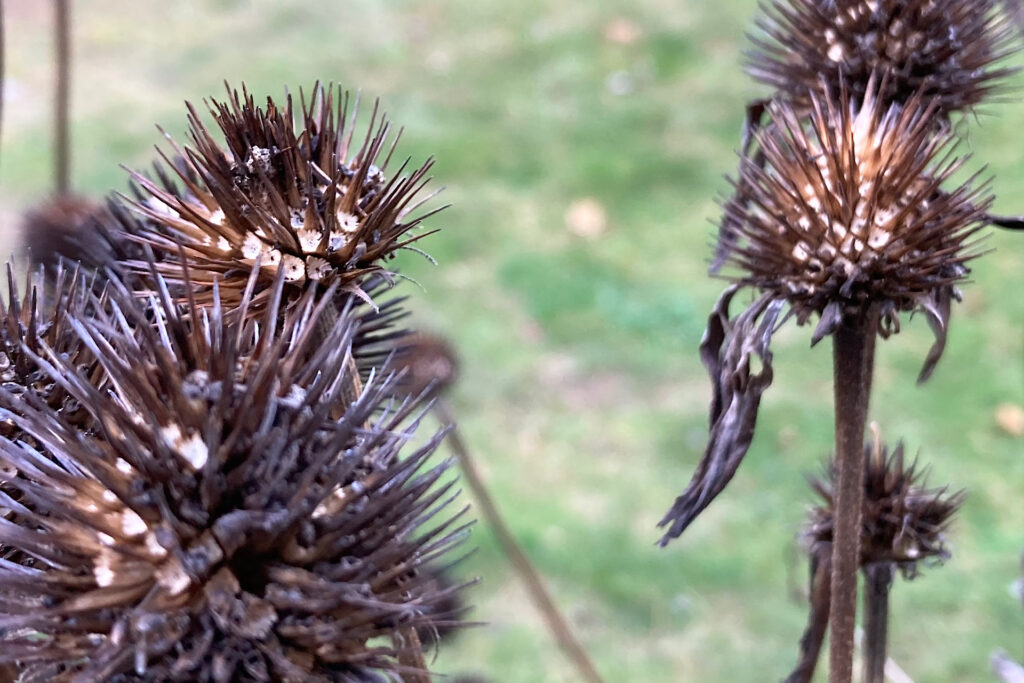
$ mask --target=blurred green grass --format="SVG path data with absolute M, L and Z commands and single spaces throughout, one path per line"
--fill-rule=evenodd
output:
M 809 329 L 789 329 L 776 338 L 776 382 L 765 398 L 757 439 L 735 481 L 685 537 L 660 551 L 655 523 L 688 480 L 704 443 L 709 388 L 696 354 L 704 320 L 723 284 L 704 276 L 718 194 L 725 190 L 746 100 L 762 93 L 741 75 L 741 61 L 755 0 L 595 2 L 460 0 L 324 3 L 260 0 L 185 0 L 167 4 L 97 0 L 76 4 L 73 180 L 79 191 L 97 194 L 126 186 L 118 162 L 141 168 L 154 159 L 155 121 L 183 140 L 185 99 L 198 101 L 244 80 L 257 97 L 330 79 L 378 98 L 405 132 L 400 150 L 418 160 L 436 154 L 435 175 L 452 207 L 431 222 L 444 230 L 423 244 L 440 262 L 438 269 L 418 258 L 402 259 L 402 270 L 424 287 L 404 285 L 420 323 L 456 340 L 465 366 L 453 401 L 497 499 L 609 681 L 778 681 L 793 661 L 806 610 L 789 586 L 802 585 L 806 569 L 793 541 L 810 497 L 802 475 L 817 468 L 831 445 L 830 358 L 826 346 L 808 352 Z M 1008 589 L 1018 575 L 1024 524 L 1022 442 L 998 430 L 993 414 L 1000 403 L 1024 404 L 1024 274 L 1020 235 L 994 233 L 954 316 L 947 354 L 927 387 L 912 382 L 931 339 L 922 320 L 881 346 L 873 414 L 891 441 L 901 437 L 933 467 L 931 482 L 967 488 L 971 495 L 952 533 L 954 559 L 893 593 L 892 654 L 918 683 L 990 680 L 986 658 L 998 646 L 1024 657 L 1024 616 Z M 17 210 L 46 195 L 50 180 L 47 3 L 8 1 L 8 79 L 0 175 L 0 252 L 12 249 Z M 491 624 L 466 633 L 439 654 L 438 671 L 484 673 L 501 682 L 574 680 L 482 524 L 472 538 L 481 550 L 462 567 L 484 580 L 473 592 L 474 618 Z M 986 107 L 970 124 L 963 147 L 992 173 L 1000 211 L 1022 212 L 1024 101 Z M 566 211 L 584 197 L 596 200 L 607 216 L 599 237 L 582 237 L 566 227 Z

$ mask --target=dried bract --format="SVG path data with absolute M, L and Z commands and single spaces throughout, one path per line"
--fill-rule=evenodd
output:
M 430 197 L 421 197 L 432 160 L 407 173 L 408 160 L 389 177 L 387 171 L 399 137 L 375 106 L 364 138 L 353 141 L 358 106 L 350 106 L 348 94 L 317 85 L 296 112 L 290 94 L 282 107 L 269 98 L 265 107 L 258 107 L 249 93 L 229 92 L 228 102 L 210 102 L 210 111 L 225 138 L 223 146 L 213 139 L 196 110 L 189 104 L 191 149 L 174 148 L 175 155 L 164 157 L 171 171 L 159 166 L 156 181 L 136 172 L 137 196 L 131 202 L 141 218 L 127 238 L 152 247 L 159 271 L 173 287 L 181 286 L 182 258 L 189 264 L 193 298 L 203 306 L 211 301 L 213 278 L 219 278 L 221 304 L 232 311 L 242 298 L 250 269 L 258 262 L 260 275 L 249 309 L 255 315 L 266 305 L 267 290 L 278 272 L 285 274 L 287 307 L 307 284 L 323 289 L 336 282 L 343 288 L 359 292 L 361 281 L 370 273 L 387 273 L 383 263 L 424 235 L 413 230 L 435 210 L 418 216 L 415 210 Z M 137 259 L 126 262 L 128 269 L 146 278 L 150 265 Z
M 77 273 L 57 264 L 49 278 L 42 267 L 29 270 L 24 286 L 19 289 L 14 272 L 14 263 L 7 262 L 6 266 L 7 294 L 0 297 L 0 385 L 13 396 L 24 399 L 28 394 L 33 394 L 63 418 L 83 428 L 89 420 L 81 404 L 36 362 L 33 353 L 39 353 L 45 347 L 60 355 L 79 372 L 92 377 L 93 382 L 100 383 L 101 372 L 93 357 L 81 344 L 68 323 L 67 314 L 69 310 L 78 315 L 85 314 L 87 306 L 87 285 Z M 0 411 L 0 436 L 16 439 L 25 437 L 16 427 L 13 420 Z
M 66 358 L 44 345 L 35 361 L 88 411 L 97 427 L 87 434 L 31 394 L 26 400 L 0 389 L 0 405 L 39 446 L 0 438 L 0 481 L 20 496 L 2 496 L 12 515 L 0 525 L 0 542 L 31 558 L 31 563 L 0 562 L 0 663 L 18 662 L 28 680 L 377 681 L 373 672 L 406 671 L 407 632 L 445 625 L 454 617 L 438 608 L 455 588 L 440 588 L 422 567 L 438 565 L 463 535 L 456 517 L 430 522 L 453 499 L 452 484 L 440 481 L 449 463 L 426 467 L 440 434 L 408 456 L 399 453 L 411 437 L 422 406 L 391 401 L 393 377 L 379 375 L 363 387 L 350 370 L 354 323 L 347 308 L 331 326 L 319 324 L 327 304 L 307 292 L 278 331 L 285 281 L 280 273 L 271 288 L 266 313 L 253 319 L 243 298 L 237 322 L 225 323 L 214 284 L 213 306 L 203 311 L 193 302 L 181 314 L 158 277 L 158 296 L 146 302 L 115 281 L 108 286 L 108 303 L 92 317 L 67 316 L 81 344 L 99 358 L 110 387 L 101 391 Z M 356 400 L 344 400 L 356 385 Z
M 868 90 L 872 74 L 883 77 L 885 85 L 878 96 L 883 103 L 903 104 L 919 94 L 936 100 L 940 115 L 973 107 L 999 88 L 1004 79 L 1015 71 L 1002 62 L 1018 48 L 1017 29 L 1003 0 L 771 0 L 756 23 L 760 33 L 752 37 L 755 48 L 749 56 L 747 71 L 757 80 L 766 84 L 799 107 L 810 106 L 808 91 L 817 91 L 837 99 L 844 84 L 859 100 Z
M 710 434 L 707 447 L 689 484 L 659 524 L 669 527 L 659 543 L 663 546 L 680 535 L 726 486 L 737 470 L 748 450 L 753 439 L 761 395 L 771 384 L 773 372 L 769 343 L 784 305 L 769 294 L 763 295 L 735 318 L 730 318 L 729 307 L 740 286 L 733 286 L 722 295 L 710 317 L 701 345 L 701 358 L 711 378 L 714 393 L 710 409 Z

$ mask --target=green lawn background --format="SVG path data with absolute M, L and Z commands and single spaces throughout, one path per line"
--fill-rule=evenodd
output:
M 782 679 L 794 659 L 806 609 L 792 587 L 802 587 L 807 566 L 793 542 L 810 497 L 803 474 L 816 470 L 831 445 L 830 355 L 826 346 L 808 351 L 809 329 L 788 329 L 776 338 L 776 381 L 765 397 L 756 441 L 734 482 L 685 536 L 662 551 L 654 524 L 688 480 L 704 444 L 709 385 L 695 353 L 707 314 L 724 283 L 705 277 L 717 200 L 733 168 L 744 102 L 763 93 L 740 72 L 755 0 L 665 0 L 566 2 L 471 0 L 310 2 L 259 0 L 182 0 L 172 3 L 93 0 L 75 3 L 73 181 L 77 190 L 94 195 L 126 186 L 120 163 L 142 168 L 154 158 L 157 121 L 180 140 L 186 130 L 183 101 L 223 94 L 223 81 L 246 84 L 259 98 L 327 79 L 381 98 L 395 122 L 406 127 L 400 150 L 417 160 L 436 155 L 435 175 L 452 207 L 430 222 L 443 231 L 422 243 L 441 265 L 403 257 L 402 270 L 423 286 L 405 285 L 420 324 L 453 338 L 463 357 L 462 381 L 452 396 L 464 430 L 503 510 L 609 681 L 768 681 Z M 930 482 L 968 488 L 970 497 L 952 532 L 954 560 L 894 589 L 891 654 L 918 683 L 989 680 L 987 656 L 998 647 L 1024 658 L 1024 614 L 1011 593 L 1024 541 L 1024 462 L 1021 442 L 999 429 L 994 416 L 999 404 L 1024 404 L 1024 235 L 994 233 L 954 314 L 948 350 L 932 381 L 922 389 L 913 382 L 931 339 L 923 320 L 906 321 L 901 335 L 881 345 L 872 415 L 892 441 L 900 437 L 933 468 Z M 51 176 L 49 2 L 16 0 L 6 3 L 8 76 L 0 158 L 0 253 L 12 249 L 18 210 L 46 195 Z M 452 673 L 478 672 L 501 682 L 572 681 L 574 675 L 550 641 L 485 525 L 471 537 L 479 551 L 462 569 L 483 579 L 472 592 L 473 618 L 488 622 L 442 650 L 435 668 Z M 1024 212 L 1024 106 L 1017 77 L 1010 102 L 989 105 L 962 126 L 972 171 L 987 163 L 1002 212 Z M 583 198 L 603 210 L 607 223 L 598 236 L 583 236 L 565 213 Z

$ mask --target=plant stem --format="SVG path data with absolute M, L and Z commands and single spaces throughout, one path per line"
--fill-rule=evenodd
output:
M 530 596 L 546 621 L 550 631 L 565 654 L 574 664 L 583 680 L 593 683 L 602 683 L 602 679 L 585 651 L 577 640 L 546 589 L 541 578 L 509 529 L 487 489 L 485 484 L 472 459 L 468 449 L 456 428 L 451 409 L 443 398 L 439 398 L 433 407 L 440 421 L 453 427 L 445 439 L 458 459 L 467 484 L 479 504 L 482 515 L 494 532 L 503 550 L 524 583 Z
M 852 683 L 857 599 L 857 579 L 859 565 L 865 470 L 864 438 L 873 364 L 874 336 L 877 332 L 877 312 L 873 307 L 848 315 L 833 335 L 835 435 L 837 473 L 830 606 L 830 658 L 829 683 Z
M 3 105 L 4 101 L 5 47 L 4 9 L 3 2 L 4 1 L 0 0 L 0 143 L 2 140 Z
M 403 683 L 430 683 L 431 679 L 421 640 L 415 627 L 409 626 L 399 630 L 394 643 L 398 650 L 398 662 L 404 669 L 400 675 Z M 336 419 L 341 417 L 347 407 L 359 399 L 364 388 L 354 357 L 349 355 L 344 371 L 346 380 L 339 403 L 333 414 Z M 329 338 L 340 317 L 338 308 L 333 304 L 326 307 L 316 322 L 315 335 L 317 346 L 325 343 Z
M 830 600 L 831 580 L 831 546 L 823 543 L 810 550 L 810 578 L 809 591 L 810 613 L 808 623 L 800 642 L 800 658 L 795 669 L 782 683 L 811 683 L 817 665 L 827 629 L 829 617 L 828 613 Z
M 54 138 L 55 168 L 55 188 L 58 195 L 67 194 L 70 184 L 69 137 L 70 47 L 70 0 L 55 0 L 55 57 L 56 61 Z
M 864 607 L 864 683 L 885 683 L 885 667 L 887 656 L 888 615 L 889 595 L 894 576 L 894 566 L 888 562 L 870 564 L 864 568 L 865 584 Z
M 401 636 L 405 641 L 406 647 L 400 650 L 398 661 L 406 669 L 401 675 L 403 683 L 430 683 L 431 679 L 422 645 L 415 627 L 407 627 L 401 630 Z

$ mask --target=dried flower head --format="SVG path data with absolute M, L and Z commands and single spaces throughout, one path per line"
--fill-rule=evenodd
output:
M 950 556 L 945 541 L 945 532 L 953 516 L 963 503 L 964 492 L 949 493 L 947 489 L 931 489 L 923 487 L 924 472 L 918 469 L 916 462 L 907 464 L 904 459 L 904 448 L 902 442 L 890 453 L 875 429 L 874 443 L 865 445 L 864 455 L 866 463 L 859 563 L 870 591 L 883 585 L 886 596 L 897 567 L 907 579 L 915 578 L 921 563 L 939 564 Z M 785 679 L 787 683 L 799 683 L 812 680 L 829 623 L 833 532 L 835 518 L 834 495 L 837 467 L 834 457 L 828 463 L 824 477 L 810 479 L 810 485 L 823 501 L 811 509 L 803 536 L 810 558 L 808 622 L 800 642 L 800 655 L 794 671 Z M 878 626 L 877 622 L 864 626 L 869 632 Z
M 80 343 L 99 359 L 110 387 L 102 391 L 70 361 L 44 344 L 33 360 L 88 410 L 96 427 L 87 434 L 32 394 L 22 399 L 0 388 L 0 406 L 38 445 L 0 438 L 0 481 L 19 496 L 0 495 L 11 516 L 0 527 L 0 542 L 28 556 L 29 562 L 0 562 L 0 663 L 18 662 L 27 680 L 80 681 L 237 680 L 378 681 L 375 672 L 398 672 L 412 643 L 402 635 L 451 620 L 438 606 L 457 588 L 439 588 L 422 566 L 439 562 L 464 535 L 454 520 L 429 523 L 452 499 L 451 484 L 440 481 L 449 463 L 425 467 L 441 436 L 437 435 L 407 457 L 400 454 L 416 426 L 416 402 L 390 402 L 394 377 L 374 377 L 351 401 L 353 320 L 348 308 L 326 330 L 318 323 L 326 304 L 307 291 L 277 331 L 285 281 L 277 275 L 265 314 L 253 320 L 244 298 L 236 322 L 225 323 L 214 284 L 213 307 L 201 311 L 193 301 L 181 313 L 158 277 L 158 296 L 147 302 L 113 280 L 106 300 L 90 317 L 66 316 Z
M 884 77 L 885 85 L 878 96 L 883 103 L 905 103 L 918 94 L 935 99 L 940 115 L 973 107 L 994 91 L 1014 69 L 998 64 L 1016 50 L 1016 28 L 1002 0 L 771 0 L 756 23 L 761 34 L 752 38 L 755 48 L 749 56 L 747 72 L 799 106 L 809 106 L 808 91 L 822 91 L 837 99 L 843 82 L 859 98 L 866 94 L 872 74 Z
M 386 174 L 399 137 L 375 106 L 364 138 L 353 141 L 358 101 L 351 108 L 348 94 L 317 85 L 296 113 L 290 94 L 282 108 L 269 98 L 265 107 L 258 107 L 249 93 L 229 92 L 228 102 L 210 102 L 210 111 L 226 140 L 221 147 L 189 104 L 192 150 L 174 146 L 176 157 L 163 156 L 173 173 L 158 167 L 156 181 L 136 172 L 132 177 L 138 186 L 133 206 L 142 218 L 127 237 L 153 248 L 159 272 L 173 285 L 181 285 L 181 259 L 186 260 L 192 272 L 193 297 L 201 304 L 211 301 L 213 278 L 219 278 L 221 303 L 230 310 L 241 300 L 250 270 L 258 262 L 260 271 L 249 312 L 258 313 L 266 303 L 267 290 L 278 272 L 284 272 L 287 306 L 307 284 L 322 288 L 338 282 L 342 288 L 359 292 L 361 280 L 370 273 L 386 273 L 383 262 L 425 235 L 412 233 L 422 220 L 436 212 L 413 216 L 428 196 L 420 198 L 432 160 L 407 174 L 408 160 L 390 176 Z M 124 265 L 146 278 L 150 267 L 144 260 L 131 259 Z
M 967 262 L 977 256 L 975 235 L 987 222 L 986 211 L 992 200 L 984 184 L 972 189 L 973 178 L 951 190 L 943 188 L 964 163 L 951 151 L 955 140 L 947 127 L 935 129 L 936 103 L 915 96 L 904 106 L 882 105 L 872 83 L 861 102 L 844 92 L 838 100 L 810 93 L 811 113 L 805 119 L 791 102 L 775 101 L 768 108 L 771 124 L 755 132 L 764 164 L 744 156 L 734 198 L 726 203 L 722 234 L 728 261 L 741 273 L 723 294 L 710 317 L 700 353 L 714 386 L 708 446 L 693 478 L 660 524 L 669 527 L 661 543 L 679 535 L 727 484 L 737 470 L 753 438 L 760 398 L 774 377 L 769 341 L 780 323 L 792 314 L 801 325 L 817 315 L 820 319 L 812 336 L 812 344 L 835 332 L 847 320 L 863 318 L 884 337 L 899 331 L 901 312 L 923 311 L 936 338 L 918 377 L 924 382 L 935 368 L 945 347 L 952 301 L 960 296 L 956 287 L 968 274 Z M 734 317 L 728 311 L 736 293 L 745 286 L 761 293 L 745 311 Z
M 83 428 L 88 418 L 80 403 L 34 361 L 33 353 L 38 353 L 45 347 L 62 356 L 81 373 L 99 381 L 99 369 L 91 354 L 80 344 L 65 316 L 69 310 L 84 314 L 87 303 L 85 282 L 77 273 L 57 264 L 50 279 L 42 268 L 29 269 L 24 286 L 19 290 L 14 273 L 14 265 L 9 261 L 6 265 L 7 295 L 0 297 L 0 385 L 13 396 L 23 398 L 32 393 L 66 420 Z M 9 417 L 0 410 L 0 436 L 17 439 L 25 437 Z
M 965 492 L 951 492 L 946 488 L 928 488 L 923 485 L 924 474 L 916 462 L 906 463 L 902 441 L 891 451 L 876 437 L 875 442 L 864 447 L 867 466 L 865 481 L 865 497 L 862 521 L 861 566 L 881 563 L 894 564 L 906 578 L 914 578 L 921 563 L 939 563 L 949 558 L 945 542 L 945 533 L 952 518 L 964 501 Z M 823 502 L 812 509 L 804 536 L 810 546 L 832 543 L 835 461 L 830 461 L 825 477 L 811 479 L 810 484 Z
M 898 328 L 897 313 L 927 306 L 967 274 L 966 262 L 978 254 L 970 249 L 970 238 L 981 228 L 992 197 L 966 183 L 948 191 L 942 187 L 965 161 L 952 155 L 953 135 L 948 131 L 934 132 L 935 102 L 914 98 L 902 109 L 881 103 L 871 88 L 860 104 L 844 95 L 839 101 L 811 94 L 812 112 L 807 125 L 789 103 L 777 102 L 768 107 L 773 125 L 756 134 L 766 159 L 763 167 L 744 158 L 737 187 L 747 187 L 749 206 L 728 203 L 726 210 L 742 237 L 729 259 L 745 272 L 742 281 L 788 301 L 802 324 L 814 313 L 822 315 L 825 327 L 816 336 L 830 333 L 827 327 L 848 311 L 872 303 L 880 305 L 892 328 Z
M 114 217 L 104 204 L 83 197 L 63 196 L 45 202 L 26 211 L 21 226 L 22 244 L 34 262 L 54 265 L 62 258 L 83 263 L 92 267 L 99 267 L 113 260 L 112 246 L 116 242 L 110 238 L 109 229 L 115 225 Z
M 458 359 L 452 346 L 440 336 L 423 332 L 416 332 L 399 339 L 396 361 L 405 371 L 399 387 L 404 394 L 415 396 L 428 391 L 433 394 L 441 394 L 455 383 L 458 376 Z

